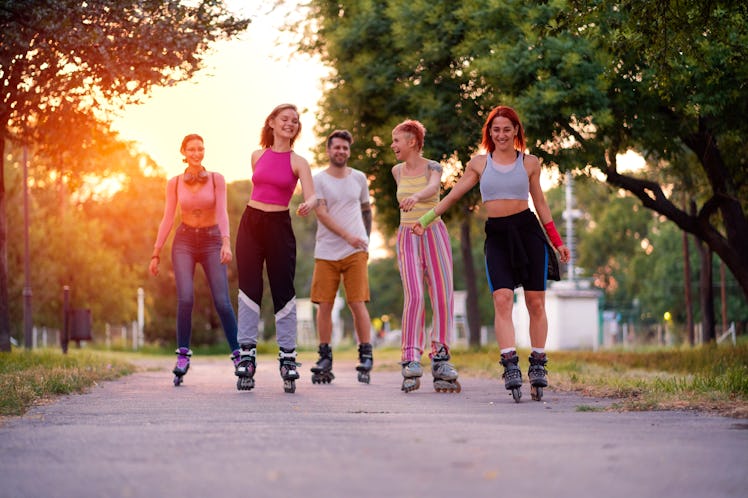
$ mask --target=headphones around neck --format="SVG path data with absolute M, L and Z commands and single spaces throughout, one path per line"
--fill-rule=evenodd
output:
M 183 177 L 184 182 L 189 185 L 191 185 L 197 182 L 202 183 L 206 183 L 209 177 L 209 174 L 203 166 L 203 169 L 196 174 L 190 173 L 185 170 Z

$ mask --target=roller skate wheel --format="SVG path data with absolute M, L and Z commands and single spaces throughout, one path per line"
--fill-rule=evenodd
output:
M 359 372 L 358 375 L 358 381 L 362 383 L 369 384 L 370 382 L 370 376 L 368 372 Z
M 252 378 L 245 377 L 241 377 L 237 379 L 237 390 L 241 391 L 246 390 L 248 391 L 254 388 L 254 379 Z
M 295 383 L 295 381 L 291 380 L 285 380 L 284 383 L 284 391 L 287 393 L 294 393 L 296 388 Z
M 536 401 L 541 401 L 543 396 L 543 387 L 539 386 L 532 386 L 531 389 L 531 398 Z
M 420 388 L 420 378 L 416 377 L 414 378 L 408 378 L 404 380 L 403 384 L 401 389 L 407 393 L 416 390 Z
M 177 387 L 181 385 L 183 381 L 183 377 L 181 376 L 175 376 L 173 380 L 174 386 Z
M 511 390 L 511 394 L 513 398 L 516 403 L 519 403 L 522 395 L 521 390 L 520 388 L 514 388 L 512 389 Z
M 434 381 L 434 387 L 435 391 L 441 393 L 457 393 L 461 392 L 461 386 L 459 382 L 455 380 L 456 381 Z

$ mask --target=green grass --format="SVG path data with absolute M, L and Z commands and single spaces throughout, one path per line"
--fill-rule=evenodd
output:
M 748 343 L 742 342 L 736 346 L 728 345 L 631 351 L 549 351 L 549 381 L 551 390 L 575 392 L 587 396 L 613 398 L 612 409 L 629 410 L 683 409 L 709 411 L 748 419 Z M 148 346 L 137 353 L 127 352 L 109 352 L 95 349 L 71 350 L 66 356 L 55 350 L 0 352 L 0 415 L 21 415 L 35 402 L 53 395 L 81 392 L 100 381 L 113 379 L 134 372 L 136 368 L 130 362 L 133 358 L 154 357 L 173 357 L 173 349 Z M 462 377 L 480 377 L 493 379 L 501 386 L 498 352 L 495 347 L 476 349 L 453 348 L 452 360 Z M 400 371 L 400 348 L 375 349 L 375 371 Z M 339 360 L 354 360 L 358 356 L 353 344 L 336 348 L 334 357 Z M 220 355 L 228 357 L 225 344 L 213 347 L 192 348 L 196 355 Z M 299 361 L 307 365 L 316 361 L 316 352 L 312 347 L 299 351 Z M 267 343 L 258 348 L 261 355 L 271 359 L 276 353 L 275 345 Z M 520 350 L 520 367 L 526 372 L 528 351 Z M 578 411 L 597 411 L 601 409 L 590 405 L 579 405 Z M 429 359 L 424 354 L 424 367 L 428 369 Z
M 32 405 L 49 396 L 81 392 L 101 381 L 112 379 L 135 372 L 135 367 L 114 354 L 76 350 L 71 350 L 66 356 L 55 350 L 39 350 L 31 352 L 15 351 L 8 353 L 0 353 L 0 416 L 21 415 Z

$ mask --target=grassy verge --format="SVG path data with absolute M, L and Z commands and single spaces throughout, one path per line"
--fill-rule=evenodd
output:
M 734 347 L 730 345 L 682 349 L 661 349 L 646 351 L 549 352 L 549 381 L 551 390 L 575 392 L 589 397 L 605 397 L 615 399 L 610 409 L 629 410 L 686 409 L 712 412 L 748 419 L 748 342 Z M 173 358 L 173 351 L 151 347 L 139 353 L 119 353 L 91 350 L 71 350 L 67 356 L 56 350 L 0 352 L 0 415 L 21 415 L 34 403 L 53 395 L 81 392 L 100 381 L 113 379 L 134 372 L 137 368 L 130 362 L 137 358 Z M 462 377 L 479 377 L 495 379 L 499 392 L 503 387 L 497 352 L 494 347 L 475 350 L 453 349 L 452 361 Z M 399 371 L 400 350 L 396 348 L 375 349 L 375 370 Z M 356 352 L 354 347 L 340 347 L 334 352 L 337 360 L 355 360 Z M 317 358 L 314 350 L 302 350 L 298 360 L 310 366 Z M 195 354 L 206 355 L 214 354 L 228 356 L 224 347 L 214 349 L 195 350 Z M 273 344 L 260 351 L 269 360 L 275 355 Z M 522 371 L 526 372 L 528 351 L 520 351 Z M 580 411 L 597 410 L 586 406 L 579 406 Z M 424 355 L 424 368 L 429 369 L 428 358 Z
M 549 352 L 549 381 L 551 390 L 575 392 L 584 396 L 609 398 L 615 401 L 610 405 L 612 410 L 663 410 L 667 409 L 696 410 L 743 418 L 748 418 L 748 341 L 734 346 L 730 345 L 627 351 L 567 351 Z M 452 361 L 462 377 L 478 377 L 495 379 L 499 390 L 503 388 L 497 350 L 493 347 L 469 350 L 453 348 Z M 375 351 L 375 370 L 399 371 L 400 350 L 396 349 L 379 350 Z M 520 349 L 520 364 L 525 382 L 529 351 Z M 336 358 L 355 358 L 355 350 L 336 352 Z M 429 365 L 428 358 L 424 354 L 424 369 L 428 371 Z M 587 406 L 579 406 L 580 411 L 598 410 Z
M 0 353 L 0 416 L 21 415 L 33 404 L 50 396 L 81 392 L 101 381 L 109 380 L 135 372 L 135 367 L 114 354 L 76 350 L 71 350 L 66 356 L 56 350 L 38 350 L 33 352 L 15 351 L 8 353 Z

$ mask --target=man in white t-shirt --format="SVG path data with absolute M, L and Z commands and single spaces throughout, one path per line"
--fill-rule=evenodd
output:
M 369 375 L 373 362 L 371 339 L 370 319 L 366 304 L 370 299 L 368 279 L 368 246 L 372 219 L 367 178 L 362 172 L 347 166 L 353 140 L 348 130 L 335 130 L 327 138 L 328 167 L 314 176 L 314 188 L 318 200 L 315 210 L 318 219 L 315 252 L 315 264 L 311 287 L 311 301 L 318 304 L 317 319 L 317 328 L 319 335 L 319 359 L 312 369 L 312 383 L 329 383 L 334 377 L 332 370 L 332 351 L 330 344 L 332 333 L 332 314 L 334 302 L 342 278 L 348 305 L 352 313 L 359 346 L 358 381 L 369 384 Z

